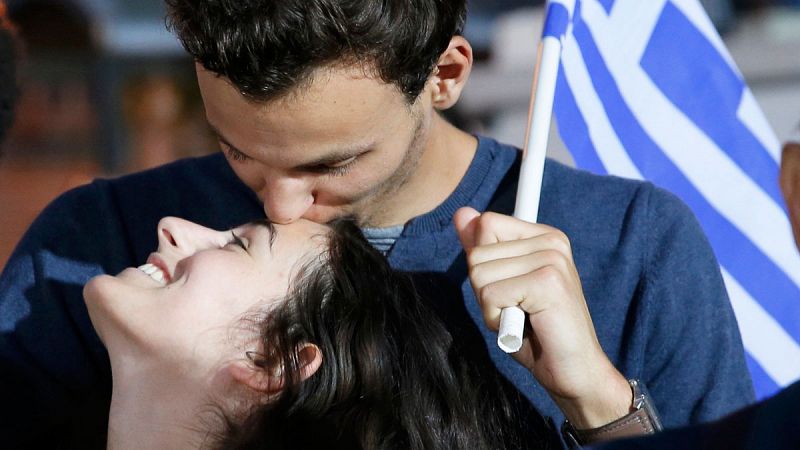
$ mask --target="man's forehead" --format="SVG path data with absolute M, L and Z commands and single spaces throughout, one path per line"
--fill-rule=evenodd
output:
M 235 98 L 222 98 L 204 93 L 207 120 L 212 131 L 225 143 L 247 154 L 251 152 L 295 151 L 315 157 L 364 151 L 380 142 L 384 136 L 403 126 L 403 121 L 408 119 L 412 113 L 403 103 L 393 106 L 387 102 L 375 102 L 373 98 L 338 98 L 318 104 L 303 103 L 290 105 L 268 104 L 255 105 Z
M 294 84 L 288 88 L 272 91 L 265 87 L 265 98 L 255 98 L 242 93 L 242 89 L 238 87 L 227 77 L 204 68 L 201 64 L 195 63 L 197 75 L 202 87 L 205 85 L 227 91 L 240 97 L 244 101 L 256 106 L 287 107 L 298 104 L 321 102 L 331 97 L 341 97 L 345 99 L 358 99 L 353 94 L 360 92 L 370 96 L 378 95 L 387 99 L 394 97 L 402 103 L 409 104 L 403 94 L 395 84 L 386 82 L 373 70 L 363 64 L 347 64 L 341 63 L 325 65 L 314 69 L 296 79 Z

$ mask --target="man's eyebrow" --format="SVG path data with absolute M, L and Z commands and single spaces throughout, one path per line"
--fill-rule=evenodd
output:
M 219 129 L 212 124 L 208 123 L 208 125 L 213 134 L 217 137 L 217 139 L 232 149 L 238 152 L 243 153 L 236 146 L 232 145 L 230 141 L 219 131 Z
M 315 160 L 307 162 L 295 167 L 296 170 L 310 170 L 329 165 L 335 164 L 360 155 L 368 151 L 374 147 L 374 144 L 367 144 L 365 145 L 359 145 L 349 149 L 335 150 Z M 235 151 L 246 154 L 234 145 L 213 125 L 209 123 L 208 125 L 210 129 L 220 141 Z

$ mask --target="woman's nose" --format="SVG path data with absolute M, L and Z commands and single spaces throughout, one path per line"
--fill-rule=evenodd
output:
M 161 219 L 158 225 L 158 232 L 159 252 L 175 253 L 179 256 L 187 256 L 208 248 L 218 248 L 226 243 L 222 232 L 217 231 L 183 219 L 172 217 L 166 217 Z

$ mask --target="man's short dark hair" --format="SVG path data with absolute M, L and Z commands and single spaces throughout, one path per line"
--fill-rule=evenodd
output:
M 441 53 L 445 51 L 452 37 L 461 34 L 466 16 L 466 0 L 166 0 L 168 7 L 168 25 L 177 35 L 188 52 L 206 69 L 229 79 L 245 96 L 258 101 L 267 101 L 282 95 L 309 78 L 315 69 L 329 65 L 363 65 L 384 81 L 396 85 L 411 103 L 419 96 Z
M 17 46 L 14 30 L 4 14 L 4 6 L 0 0 L 0 142 L 13 122 L 14 108 L 18 94 L 18 90 L 16 78 L 16 68 Z

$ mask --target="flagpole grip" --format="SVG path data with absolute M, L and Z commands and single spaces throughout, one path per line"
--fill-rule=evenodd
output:
M 561 40 L 552 36 L 544 36 L 539 44 L 537 61 L 532 88 L 527 130 L 515 205 L 514 217 L 532 223 L 537 221 L 539 208 L 546 151 L 552 116 L 561 50 Z M 524 326 L 527 316 L 521 308 L 515 306 L 502 309 L 497 344 L 505 353 L 515 353 L 522 347 Z

